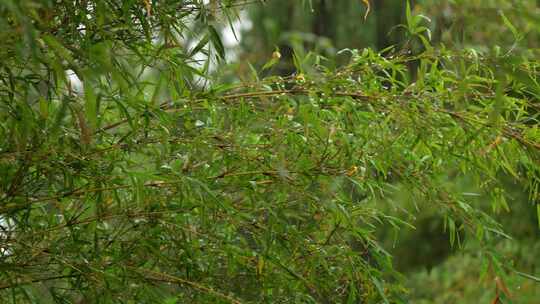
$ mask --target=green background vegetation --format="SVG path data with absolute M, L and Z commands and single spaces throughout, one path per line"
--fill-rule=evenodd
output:
M 538 254 L 540 250 L 540 131 L 538 127 L 539 97 L 540 3 L 529 0 L 426 1 L 274 0 L 260 1 L 136 0 L 5 0 L 0 2 L 0 293 L 2 303 L 535 303 L 540 293 Z M 225 41 L 232 32 L 235 42 Z

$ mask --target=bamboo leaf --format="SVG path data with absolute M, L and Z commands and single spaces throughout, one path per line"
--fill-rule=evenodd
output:
M 215 28 L 211 25 L 209 25 L 208 28 L 209 38 L 217 53 L 219 57 L 223 60 L 225 60 L 225 50 L 221 40 L 220 36 Z

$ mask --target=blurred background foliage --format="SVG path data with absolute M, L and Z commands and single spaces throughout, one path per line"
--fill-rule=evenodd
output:
M 368 17 L 364 20 L 367 8 L 361 1 L 339 0 L 308 0 L 304 1 L 268 1 L 262 6 L 254 6 L 249 9 L 250 30 L 244 33 L 241 42 L 244 51 L 242 59 L 261 64 L 267 61 L 274 48 L 278 46 L 285 58 L 290 58 L 293 50 L 312 50 L 336 61 L 336 51 L 346 48 L 359 49 L 367 47 L 382 50 L 391 47 L 401 49 L 408 41 L 405 28 L 400 25 L 406 24 L 406 1 L 394 0 L 372 1 Z M 410 2 L 414 14 L 426 16 L 424 25 L 429 28 L 433 45 L 443 44 L 450 49 L 473 49 L 480 53 L 488 53 L 500 48 L 499 52 L 525 53 L 532 58 L 538 56 L 539 40 L 539 9 L 537 1 L 529 0 L 524 1 L 486 0 L 464 1 L 436 0 L 416 0 Z M 281 62 L 286 72 L 291 70 L 290 61 Z M 513 29 L 504 22 L 502 15 L 512 24 Z
M 11 303 L 335 303 L 538 303 L 540 232 L 537 215 L 538 159 L 538 59 L 540 55 L 540 2 L 531 0 L 417 1 L 378 0 L 368 2 L 358 0 L 174 1 L 136 0 L 70 1 L 0 1 L 1 152 L 0 156 L 2 233 L 0 268 L 0 294 Z M 454 214 L 452 205 L 462 197 L 475 208 L 470 214 Z M 501 110 L 489 102 L 504 96 L 513 102 Z M 471 134 L 460 111 L 474 115 Z M 439 107 L 456 111 L 453 120 L 438 112 Z M 484 127 L 508 121 L 513 129 Z M 456 141 L 458 157 L 445 141 Z M 400 104 L 413 96 L 419 105 Z M 501 225 L 494 224 L 483 215 L 491 214 Z M 447 190 L 457 197 L 440 197 Z

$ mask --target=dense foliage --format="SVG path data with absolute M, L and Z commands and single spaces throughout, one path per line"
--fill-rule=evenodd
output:
M 489 301 L 520 301 L 520 294 L 510 287 L 518 276 L 538 285 L 534 272 L 516 265 L 500 246 L 504 239 L 514 244 L 500 215 L 519 204 L 533 238 L 538 236 L 540 172 L 540 131 L 538 127 L 539 63 L 530 48 L 447 48 L 431 41 L 427 18 L 404 6 L 400 45 L 378 52 L 368 48 L 334 51 L 332 60 L 309 50 L 310 44 L 290 44 L 290 55 L 263 43 L 268 59 L 232 80 L 219 31 L 235 22 L 240 8 L 267 9 L 266 5 L 251 1 L 3 0 L 0 4 L 0 211 L 3 220 L 0 244 L 0 298 L 10 303 L 408 303 L 409 278 L 401 275 L 400 257 L 407 253 L 389 252 L 403 230 L 422 225 L 415 217 L 432 213 L 443 221 L 436 241 L 451 244 L 447 250 L 471 252 L 462 262 L 489 284 Z M 502 11 L 498 17 L 515 42 L 525 38 Z M 294 5 L 309 17 L 309 0 Z M 359 1 L 360 20 L 367 8 Z M 419 249 L 423 243 L 412 241 L 410 245 Z M 274 73 L 293 68 L 292 74 Z M 288 59 L 294 66 L 281 66 Z

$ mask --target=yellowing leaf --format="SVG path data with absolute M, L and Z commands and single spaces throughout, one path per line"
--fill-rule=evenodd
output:
M 262 275 L 263 274 L 264 266 L 265 262 L 263 257 L 262 256 L 258 256 L 257 263 L 257 273 L 258 275 Z
M 369 0 L 363 0 L 361 1 L 365 4 L 366 8 L 366 11 L 364 16 L 364 20 L 366 20 L 368 15 L 369 15 L 370 9 L 370 4 Z
M 346 175 L 350 177 L 356 174 L 358 170 L 357 166 L 353 166 L 347 171 Z

